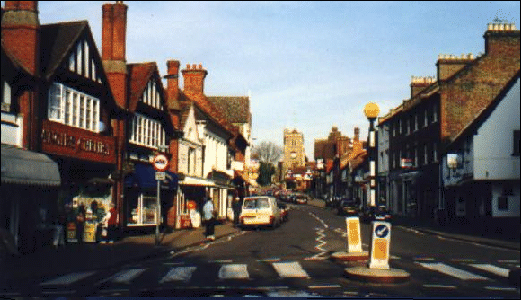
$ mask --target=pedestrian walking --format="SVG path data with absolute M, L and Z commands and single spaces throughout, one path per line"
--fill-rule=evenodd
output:
M 211 199 L 207 197 L 207 201 L 203 207 L 203 216 L 205 221 L 206 231 L 206 239 L 209 240 L 214 241 L 215 239 L 215 210 Z

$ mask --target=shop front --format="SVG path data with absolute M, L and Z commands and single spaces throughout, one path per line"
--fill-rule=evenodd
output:
M 50 155 L 54 160 L 58 162 L 60 175 L 62 183 L 57 195 L 58 207 L 63 211 L 66 222 L 66 233 L 68 242 L 95 242 L 101 240 L 101 225 L 103 217 L 108 213 L 111 203 L 115 203 L 113 188 L 114 183 L 110 176 L 115 170 L 116 155 L 114 138 L 110 136 L 103 136 L 84 129 L 76 128 L 48 120 L 43 120 L 41 137 L 42 143 L 42 151 Z
M 208 197 L 210 197 L 210 190 L 216 188 L 215 182 L 207 179 L 187 176 L 182 176 L 179 182 L 179 190 L 177 196 L 175 208 L 175 212 L 170 225 L 177 229 L 190 227 L 190 212 L 188 207 L 188 203 L 193 203 L 197 212 L 202 215 L 202 209 Z
M 154 226 L 159 222 L 161 224 L 167 224 L 167 216 L 170 209 L 177 194 L 178 180 L 177 174 L 167 171 L 164 180 L 160 180 L 160 202 L 159 215 L 157 208 L 157 187 L 156 172 L 152 164 L 135 162 L 134 167 L 134 171 L 125 178 L 125 207 L 127 224 L 126 225 L 129 229 L 133 227 L 146 226 Z
M 56 199 L 58 190 L 61 183 L 58 164 L 44 154 L 34 152 L 7 145 L 1 145 L 1 174 L 0 197 L 0 229 L 7 235 L 12 242 L 13 250 L 28 253 L 34 251 L 38 245 L 39 236 L 37 231 L 45 225 L 51 225 L 52 216 L 58 216 L 59 210 Z M 43 221 L 39 213 L 42 209 L 45 216 Z

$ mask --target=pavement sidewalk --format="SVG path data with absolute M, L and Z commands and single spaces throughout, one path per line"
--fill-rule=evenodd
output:
M 133 236 L 127 236 L 117 242 L 104 244 L 98 243 L 87 243 L 81 244 L 71 243 L 57 249 L 49 245 L 39 249 L 32 253 L 8 258 L 0 267 L 0 281 L 8 280 L 18 281 L 33 278 L 41 278 L 57 276 L 79 271 L 102 269 L 120 266 L 130 262 L 153 257 L 173 251 L 179 251 L 188 247 L 201 244 L 205 239 L 204 232 L 206 228 L 202 228 L 177 230 L 171 233 L 160 233 L 160 244 L 155 246 L 155 233 Z M 215 233 L 216 241 L 241 231 L 230 223 L 215 226 Z

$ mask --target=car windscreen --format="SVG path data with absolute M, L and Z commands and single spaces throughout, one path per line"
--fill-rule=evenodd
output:
M 269 208 L 269 201 L 268 199 L 260 198 L 256 198 L 254 199 L 245 199 L 244 202 L 243 207 L 246 208 L 250 209 L 261 208 Z

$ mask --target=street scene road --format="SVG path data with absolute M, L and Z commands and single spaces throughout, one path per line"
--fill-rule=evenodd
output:
M 313 1 L 295 2 L 159 1 L 1 1 L 1 55 L 0 298 L 49 297 L 251 297 L 419 297 L 520 298 L 520 194 L 520 73 L 519 1 L 466 2 L 450 1 L 401 2 Z
M 337 215 L 333 208 L 290 204 L 289 220 L 277 228 L 247 229 L 211 242 L 203 242 L 178 251 L 172 251 L 153 258 L 134 261 L 116 268 L 85 270 L 53 277 L 35 279 L 22 289 L 3 290 L 8 295 L 49 295 L 134 296 L 210 296 L 214 295 L 237 296 L 254 295 L 267 296 L 404 297 L 420 296 L 425 297 L 493 297 L 516 298 L 520 291 L 508 284 L 508 269 L 519 264 L 519 251 L 448 238 L 438 235 L 426 234 L 405 226 L 392 226 L 390 267 L 404 269 L 412 275 L 408 282 L 393 284 L 374 284 L 348 278 L 344 274 L 344 268 L 366 265 L 366 261 L 352 262 L 339 262 L 331 259 L 331 253 L 346 249 L 345 217 Z M 367 251 L 370 244 L 370 224 L 361 223 L 363 249 Z

